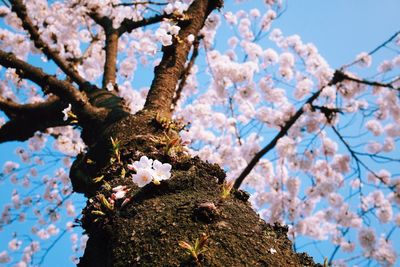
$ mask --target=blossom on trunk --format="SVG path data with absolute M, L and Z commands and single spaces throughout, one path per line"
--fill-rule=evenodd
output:
M 128 165 L 128 169 L 137 171 L 135 172 L 137 173 L 132 175 L 133 182 L 135 182 L 140 188 L 151 182 L 157 185 L 159 184 L 161 180 L 165 180 L 171 178 L 171 170 L 172 166 L 167 163 L 162 163 L 157 160 L 152 160 L 145 156 L 142 156 L 139 161 L 135 161 L 134 163 Z

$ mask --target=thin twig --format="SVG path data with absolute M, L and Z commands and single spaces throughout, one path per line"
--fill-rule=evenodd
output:
M 67 232 L 67 231 L 65 228 L 59 235 L 47 249 L 46 249 L 44 254 L 41 259 L 38 265 L 39 266 L 41 266 L 45 259 L 47 255 L 51 250 L 61 239 Z
M 398 31 L 394 34 L 388 39 L 380 45 L 378 46 L 374 49 L 369 52 L 368 55 L 372 55 L 392 41 L 400 34 L 400 31 Z M 354 61 L 341 67 L 341 71 L 342 70 L 349 67 L 354 65 L 360 62 L 363 59 L 358 59 Z
M 343 81 L 344 77 L 342 71 L 335 71 L 334 75 L 329 83 L 321 88 L 312 95 L 307 100 L 285 124 L 274 138 L 265 147 L 255 154 L 248 164 L 239 176 L 235 181 L 233 188 L 238 189 L 241 185 L 244 180 L 251 171 L 262 157 L 271 150 L 273 149 L 279 140 L 281 138 L 286 135 L 289 130 L 296 122 L 301 116 L 304 112 L 304 107 L 307 105 L 311 105 L 319 96 L 322 92 L 326 86 L 331 86 Z
M 368 85 L 372 86 L 383 87 L 389 88 L 395 90 L 400 90 L 400 88 L 398 87 L 394 87 L 392 83 L 384 83 L 373 81 L 371 81 L 363 79 L 358 79 L 350 76 L 345 73 L 343 73 L 345 81 L 346 80 L 352 81 L 354 82 Z M 395 81 L 399 79 L 400 78 L 395 78 Z
M 2 4 L 3 2 L 5 6 L 9 8 L 11 7 L 9 3 L 8 4 L 5 0 L 1 0 L 2 2 Z
M 336 128 L 337 127 L 332 126 L 331 128 L 340 140 L 345 146 L 349 152 L 356 162 L 360 164 L 362 166 L 368 171 L 374 175 L 378 180 L 384 184 L 387 184 L 381 176 L 380 176 L 376 173 L 366 164 L 357 156 L 357 154 L 351 147 L 348 143 L 342 136 Z M 393 191 L 394 191 L 395 187 L 396 186 L 388 186 L 389 189 Z
M 235 181 L 233 188 L 238 189 L 241 185 L 244 180 L 251 171 L 263 156 L 275 147 L 279 139 L 286 135 L 289 130 L 301 116 L 304 112 L 304 107 L 308 104 L 312 104 L 314 100 L 316 100 L 319 96 L 325 87 L 322 88 L 313 94 L 297 111 L 292 117 L 281 129 L 278 133 L 265 147 L 255 154 L 251 160 L 246 167 Z

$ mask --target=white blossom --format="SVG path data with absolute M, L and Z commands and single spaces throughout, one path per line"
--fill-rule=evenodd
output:
M 69 115 L 67 114 L 70 112 L 71 112 L 72 107 L 70 103 L 67 108 L 63 109 L 62 113 L 64 114 L 63 120 L 65 121 L 68 120 Z
M 165 180 L 171 178 L 171 170 L 172 166 L 168 163 L 164 163 L 164 164 L 157 160 L 153 160 L 146 157 L 147 156 L 141 156 L 140 161 L 136 161 L 129 166 L 128 168 L 137 172 L 132 175 L 133 182 L 135 182 L 140 188 L 151 182 L 158 184 L 161 180 Z

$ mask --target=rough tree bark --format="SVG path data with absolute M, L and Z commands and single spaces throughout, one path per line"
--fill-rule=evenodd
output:
M 166 149 L 169 143 L 164 134 L 173 135 L 167 138 L 174 139 L 173 132 L 163 127 L 158 121 L 154 112 L 142 111 L 135 115 L 130 115 L 110 126 L 88 153 L 75 162 L 71 172 L 71 180 L 76 181 L 84 177 L 102 177 L 112 187 L 124 184 L 133 189 L 129 192 L 130 201 L 122 207 L 119 201 L 111 211 L 102 204 L 99 195 L 110 196 L 109 186 L 98 187 L 95 183 L 76 186 L 76 191 L 84 192 L 90 198 L 83 212 L 82 225 L 89 237 L 85 253 L 78 266 L 195 266 L 196 262 L 179 247 L 178 242 L 183 241 L 192 243 L 203 234 L 208 235 L 207 251 L 201 255 L 200 264 L 204 266 L 314 266 L 312 261 L 306 254 L 297 254 L 292 251 L 291 242 L 287 239 L 285 227 L 268 225 L 258 217 L 247 201 L 247 194 L 241 191 L 234 191 L 228 199 L 222 199 L 222 185 L 225 175 L 219 166 L 204 162 L 197 158 L 192 158 L 179 151 L 171 157 Z M 172 164 L 172 177 L 158 185 L 150 184 L 140 189 L 133 184 L 128 174 L 124 174 L 125 166 L 132 160 L 138 160 L 142 155 Z M 120 162 L 110 159 L 114 157 L 110 136 L 120 143 Z M 93 210 L 101 210 L 105 215 L 97 215 Z
M 82 193 L 89 199 L 82 215 L 81 224 L 89 238 L 85 252 L 78 266 L 231 266 L 316 266 L 307 254 L 296 254 L 292 249 L 291 243 L 286 236 L 287 228 L 275 225 L 271 226 L 262 221 L 247 201 L 248 195 L 242 191 L 233 188 L 229 197 L 222 199 L 222 190 L 225 174 L 220 167 L 187 155 L 179 140 L 179 125 L 171 120 L 171 107 L 177 85 L 184 75 L 185 65 L 192 45 L 183 41 L 191 34 L 197 36 L 210 12 L 222 6 L 222 1 L 195 0 L 179 24 L 181 30 L 173 45 L 162 49 L 164 53 L 161 63 L 155 68 L 155 76 L 143 110 L 134 115 L 128 113 L 121 98 L 105 89 L 108 83 L 114 84 L 116 75 L 116 51 L 118 36 L 137 27 L 160 21 L 163 15 L 133 23 L 125 20 L 119 29 L 113 29 L 107 18 L 100 18 L 93 14 L 88 15 L 102 25 L 107 35 L 107 57 L 102 89 L 96 88 L 77 74 L 42 41 L 28 15 L 21 0 L 9 1 L 35 44 L 66 73 L 68 77 L 80 87 L 78 91 L 71 82 L 58 80 L 55 76 L 51 76 L 8 53 L 0 51 L 0 64 L 6 67 L 15 68 L 21 77 L 37 83 L 45 92 L 55 95 L 41 105 L 21 105 L 6 99 L 0 99 L 0 107 L 9 117 L 9 121 L 0 131 L 0 142 L 12 140 L 25 140 L 36 131 L 44 131 L 49 127 L 64 125 L 61 111 L 70 103 L 82 129 L 82 137 L 88 146 L 88 153 L 79 155 L 71 168 L 70 176 L 75 192 Z M 131 180 L 131 172 L 125 167 L 133 161 L 139 160 L 142 155 L 172 165 L 172 176 L 158 185 L 151 183 L 139 189 Z M 177 244 L 182 241 L 194 244 L 201 236 L 208 236 L 206 250 L 202 252 L 197 261 Z M 106 199 L 111 196 L 111 188 L 120 185 L 129 186 L 128 201 L 118 201 L 111 207 Z M 40 114 L 50 114 L 45 123 L 37 119 Z M 16 136 L 16 129 L 22 133 Z M 31 122 L 28 126 L 25 121 Z

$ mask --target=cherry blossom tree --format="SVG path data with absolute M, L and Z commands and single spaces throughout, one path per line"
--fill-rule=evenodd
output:
M 400 54 L 400 31 L 370 50 L 355 56 L 355 60 L 337 69 L 331 68 L 313 44 L 303 42 L 299 35 L 287 36 L 273 24 L 285 11 L 285 2 L 280 0 L 247 1 L 248 6 L 238 11 L 228 10 L 235 4 L 216 0 L 161 0 L 157 1 L 85 0 L 52 1 L 34 0 L 8 0 L 0 8 L 1 26 L 0 33 L 0 109 L 4 115 L 1 119 L 0 142 L 22 141 L 16 150 L 17 158 L 4 163 L 0 180 L 10 188 L 11 198 L 1 211 L 0 230 L 19 224 L 28 224 L 28 233 L 15 233 L 5 249 L 0 248 L 0 263 L 6 266 L 42 265 L 47 254 L 63 235 L 70 235 L 74 251 L 72 261 L 80 266 L 190 266 L 200 264 L 210 266 L 315 266 L 314 260 L 299 252 L 308 251 L 303 241 L 322 246 L 326 265 L 338 266 L 375 264 L 393 266 L 398 258 L 393 244 L 400 224 L 400 177 L 397 172 L 400 160 L 396 152 L 400 134 Z M 224 49 L 216 46 L 221 28 L 232 30 Z M 137 79 L 152 68 L 155 72 L 148 84 L 140 84 Z M 381 62 L 374 63 L 375 54 L 389 48 L 389 56 Z M 362 76 L 363 69 L 375 67 L 374 75 Z M 264 40 L 269 40 L 272 46 L 265 46 Z

